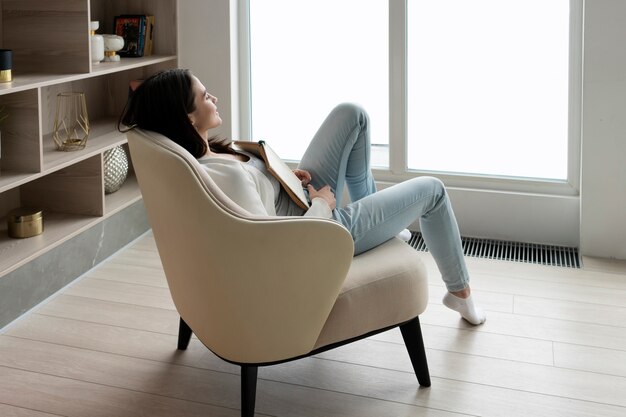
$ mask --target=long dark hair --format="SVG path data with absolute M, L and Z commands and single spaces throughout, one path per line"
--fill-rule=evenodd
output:
M 187 69 L 171 69 L 154 74 L 141 83 L 131 95 L 118 121 L 118 128 L 119 132 L 125 132 L 136 127 L 157 132 L 169 138 L 190 152 L 194 157 L 198 158 L 206 154 L 207 146 L 204 140 L 191 123 L 188 114 L 195 110 L 192 73 Z M 223 138 L 213 137 L 209 139 L 209 148 L 216 152 L 234 153 L 230 146 L 231 141 Z

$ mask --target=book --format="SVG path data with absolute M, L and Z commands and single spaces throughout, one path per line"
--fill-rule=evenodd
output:
M 123 57 L 139 57 L 143 56 L 144 50 L 146 30 L 146 15 L 120 15 L 114 17 L 114 32 L 115 34 L 124 38 L 124 47 L 117 53 Z
M 153 45 L 154 27 L 155 19 L 154 15 L 146 15 L 146 22 L 145 41 L 144 45 L 143 56 L 151 56 L 153 53 Z
M 235 141 L 232 148 L 246 151 L 260 158 L 264 161 L 269 172 L 276 178 L 292 200 L 300 207 L 306 210 L 310 207 L 309 201 L 303 189 L 300 179 L 294 174 L 292 170 L 271 148 L 265 141 L 254 142 L 248 141 Z

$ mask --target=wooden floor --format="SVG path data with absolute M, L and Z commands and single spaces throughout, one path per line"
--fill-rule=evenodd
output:
M 579 270 L 468 258 L 475 296 L 488 311 L 488 320 L 482 327 L 470 327 L 440 304 L 444 289 L 432 260 L 424 254 L 430 273 L 430 306 L 421 318 L 433 387 L 419 389 L 398 331 L 393 331 L 311 358 L 259 370 L 257 413 L 266 416 L 505 416 L 626 416 L 626 265 L 585 259 L 583 269 Z M 119 416 L 239 416 L 239 369 L 216 358 L 194 338 L 187 352 L 176 351 L 178 318 L 169 295 L 151 234 L 147 234 L 0 332 L 0 416 L 74 416 L 78 417 Z

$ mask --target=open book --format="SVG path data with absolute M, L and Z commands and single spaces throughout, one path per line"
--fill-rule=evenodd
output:
M 300 179 L 295 175 L 290 167 L 263 141 L 256 142 L 246 141 L 234 141 L 233 146 L 236 150 L 237 148 L 250 153 L 260 158 L 264 161 L 269 172 L 277 179 L 293 201 L 300 207 L 304 209 L 308 209 L 310 205 L 307 197 L 303 189 Z

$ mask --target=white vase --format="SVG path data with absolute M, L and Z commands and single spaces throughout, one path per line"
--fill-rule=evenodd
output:
M 121 50 L 124 45 L 124 41 L 123 37 L 115 35 L 109 34 L 102 35 L 104 42 L 104 62 L 117 62 L 121 60 L 118 54 L 117 56 L 117 51 Z
M 95 34 L 95 32 L 99 27 L 99 21 L 93 21 L 90 23 L 91 37 L 90 35 L 91 49 L 91 60 L 93 64 L 99 64 L 104 58 L 104 41 L 102 35 Z

